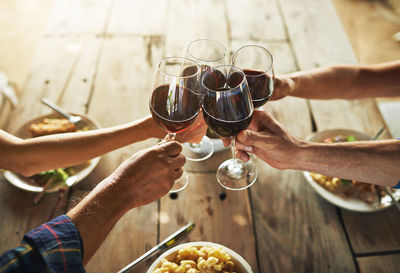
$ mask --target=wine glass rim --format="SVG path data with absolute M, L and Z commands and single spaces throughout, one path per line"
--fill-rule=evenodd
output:
M 237 55 L 239 51 L 245 48 L 252 47 L 257 47 L 265 51 L 269 57 L 270 57 L 271 61 L 270 65 L 263 71 L 261 72 L 265 73 L 270 70 L 273 66 L 273 56 L 270 51 L 266 48 L 260 45 L 254 44 L 250 44 L 242 46 L 235 51 L 232 56 L 231 61 L 233 65 L 234 61 L 234 60 Z M 246 76 L 255 77 L 260 75 L 248 75 Z
M 201 69 L 199 65 L 195 62 L 194 61 L 184 57 L 165 57 L 160 60 L 157 65 L 157 70 L 161 73 L 165 74 L 172 77 L 184 79 L 190 78 L 197 75 L 198 73 L 200 76 L 201 70 Z M 168 61 L 168 60 L 172 60 L 174 59 L 178 59 L 186 61 L 191 63 L 198 68 L 196 72 L 189 75 L 184 76 L 182 75 L 175 75 L 168 72 L 164 70 L 160 67 L 162 63 Z
M 219 42 L 215 40 L 203 38 L 201 39 L 197 39 L 190 42 L 187 46 L 187 54 L 191 56 L 194 59 L 199 62 L 217 62 L 223 59 L 224 59 L 227 54 L 227 50 L 226 47 Z M 223 50 L 223 56 L 219 57 L 221 58 L 206 60 L 193 56 L 193 54 L 191 54 L 190 50 L 189 50 L 192 44 L 199 42 L 201 41 L 205 41 L 214 43 L 220 46 Z
M 246 76 L 244 72 L 239 68 L 235 66 L 231 65 L 222 65 L 214 67 L 211 69 L 216 69 L 224 67 L 229 67 L 234 69 L 236 73 L 237 72 L 240 73 L 243 77 L 241 81 L 241 82 L 234 86 L 229 88 L 228 90 L 215 90 L 211 88 L 210 88 L 203 84 L 203 80 L 207 74 L 211 72 L 213 70 L 210 70 L 205 73 L 204 74 L 201 79 L 201 85 L 207 89 L 209 91 L 216 93 L 225 92 L 229 92 L 235 89 L 239 86 L 243 84 L 244 81 L 246 81 Z

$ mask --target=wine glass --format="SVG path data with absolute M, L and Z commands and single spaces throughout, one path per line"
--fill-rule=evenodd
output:
M 206 123 L 215 133 L 222 137 L 231 137 L 231 149 L 233 158 L 222 163 L 217 170 L 217 180 L 224 188 L 232 190 L 242 190 L 252 185 L 255 181 L 257 177 L 257 170 L 255 166 L 249 162 L 244 162 L 236 158 L 235 151 L 235 138 L 237 134 L 248 127 L 251 121 L 254 107 L 251 98 L 249 87 L 244 72 L 238 68 L 230 65 L 225 65 L 212 68 L 204 74 L 201 80 L 201 88 L 204 95 L 202 102 L 202 106 L 203 116 Z
M 245 74 L 250 90 L 254 107 L 254 108 L 258 108 L 268 102 L 274 91 L 274 80 L 275 78 L 273 66 L 273 58 L 271 53 L 264 47 L 257 45 L 247 45 L 238 49 L 232 56 L 232 65 L 241 68 Z
M 150 101 L 150 110 L 155 121 L 162 129 L 168 133 L 168 140 L 175 140 L 176 133 L 181 132 L 188 128 L 196 119 L 200 108 L 200 100 L 201 98 L 197 92 L 198 88 L 200 76 L 200 67 L 194 62 L 188 59 L 180 57 L 169 57 L 161 60 L 158 64 L 153 83 L 153 90 Z M 185 171 L 181 177 L 175 181 L 174 185 L 170 192 L 171 193 L 183 190 L 188 185 L 188 176 Z
M 216 41 L 208 39 L 199 39 L 193 41 L 189 43 L 187 47 L 186 58 L 191 59 L 199 65 L 201 69 L 201 75 L 208 71 L 210 67 L 213 67 L 225 64 L 227 54 L 227 50 L 223 45 Z M 195 143 L 185 143 L 183 146 L 183 153 L 188 160 L 195 161 L 200 161 L 208 159 L 213 154 L 214 150 L 213 144 L 211 140 L 207 136 L 214 137 L 208 128 L 206 137 L 205 135 L 199 144 Z

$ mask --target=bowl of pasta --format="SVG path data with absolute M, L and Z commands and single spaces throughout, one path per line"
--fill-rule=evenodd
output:
M 222 245 L 209 242 L 191 242 L 176 246 L 165 252 L 156 259 L 146 272 L 149 273 L 197 273 L 222 272 L 226 273 L 230 272 L 241 273 L 254 273 L 246 260 L 234 251 Z

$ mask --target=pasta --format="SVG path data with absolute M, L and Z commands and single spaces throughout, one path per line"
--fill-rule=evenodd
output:
M 189 246 L 179 250 L 175 259 L 175 261 L 168 261 L 167 259 L 163 259 L 159 268 L 155 269 L 152 273 L 219 273 L 217 272 L 226 273 L 235 273 L 234 269 L 235 265 L 230 255 L 221 248 L 219 247 L 208 247 L 204 246 L 200 247 Z

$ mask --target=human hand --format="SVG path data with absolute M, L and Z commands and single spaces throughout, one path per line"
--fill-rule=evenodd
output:
M 113 202 L 119 202 L 123 205 L 125 210 L 144 205 L 149 203 L 165 195 L 172 188 L 174 181 L 180 177 L 183 172 L 182 167 L 185 163 L 185 157 L 180 153 L 182 149 L 181 145 L 174 141 L 161 143 L 155 146 L 138 152 L 126 160 L 105 180 L 105 187 L 113 192 L 113 196 L 118 196 L 118 198 L 114 198 Z
M 276 100 L 281 99 L 289 95 L 291 91 L 294 87 L 294 82 L 289 76 L 283 75 L 277 75 L 274 80 L 274 91 L 271 100 Z
M 187 142 L 194 143 L 200 143 L 200 142 L 206 133 L 207 127 L 206 123 L 204 122 L 203 115 L 202 111 L 199 111 L 199 113 L 194 123 L 187 129 L 182 132 L 177 134 L 175 139 L 180 142 L 183 143 Z
M 271 116 L 265 112 L 254 110 L 251 122 L 247 130 L 242 131 L 238 134 L 236 144 L 237 156 L 244 161 L 248 161 L 250 158 L 249 153 L 253 153 L 258 157 L 272 166 L 279 169 L 283 169 L 292 168 L 296 162 L 296 156 L 301 141 L 292 136 Z M 225 146 L 229 145 L 230 140 L 226 138 L 223 141 Z

